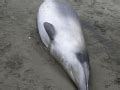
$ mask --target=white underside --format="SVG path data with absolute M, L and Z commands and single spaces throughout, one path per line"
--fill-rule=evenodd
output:
M 65 10 L 59 10 L 57 7 L 58 3 L 57 5 L 53 2 L 45 2 L 40 6 L 38 14 L 38 27 L 40 35 L 41 38 L 46 47 L 52 46 L 50 48 L 52 54 L 55 55 L 56 53 L 60 53 L 58 55 L 63 61 L 58 60 L 64 67 L 72 79 L 76 84 L 78 84 L 77 86 L 83 82 L 83 84 L 85 83 L 83 79 L 85 78 L 82 65 L 80 64 L 73 54 L 74 53 L 81 51 L 83 51 L 85 48 L 85 44 L 82 31 L 81 32 L 81 27 L 79 22 L 79 18 L 76 17 L 72 9 L 70 9 L 70 7 L 65 6 L 65 8 L 69 8 L 67 12 L 67 13 L 61 12 Z M 46 22 L 50 23 L 55 27 L 56 33 L 55 38 L 54 40 L 55 44 L 51 43 L 50 38 L 49 38 L 47 33 L 44 28 L 43 23 Z M 84 86 L 82 90 L 86 90 Z M 88 72 L 88 77 L 89 75 L 89 70 Z M 52 44 L 54 45 L 51 45 Z M 79 81 L 80 80 L 82 81 Z

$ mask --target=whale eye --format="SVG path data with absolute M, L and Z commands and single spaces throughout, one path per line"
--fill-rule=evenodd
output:
M 77 59 L 81 62 L 79 63 L 85 63 L 85 62 L 89 63 L 89 56 L 87 52 L 82 52 L 84 53 L 81 52 L 80 52 L 76 53 L 76 55 Z
M 47 22 L 44 22 L 44 27 L 51 41 L 52 39 L 53 41 L 55 34 L 55 29 L 53 25 Z

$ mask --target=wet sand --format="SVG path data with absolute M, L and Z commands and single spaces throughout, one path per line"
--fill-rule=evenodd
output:
M 48 51 L 42 43 L 40 39 L 37 31 L 36 20 L 37 11 L 39 6 L 42 2 L 41 0 L 0 0 L 0 90 L 76 90 L 75 86 L 66 74 L 61 67 L 49 53 Z M 81 23 L 83 27 L 83 31 L 85 36 L 88 49 L 90 57 L 91 69 L 91 75 L 90 90 L 120 90 L 120 5 L 120 0 L 81 0 L 80 2 L 76 0 L 70 0 L 70 2 L 73 7 L 79 15 L 81 20 Z

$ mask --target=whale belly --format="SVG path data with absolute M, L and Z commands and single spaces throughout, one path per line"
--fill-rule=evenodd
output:
M 71 34 L 71 36 L 76 37 L 77 34 L 80 34 L 77 36 L 81 36 L 81 39 L 83 39 L 83 37 L 80 24 L 79 19 L 77 16 L 77 14 L 73 11 L 75 10 L 70 9 L 72 8 L 67 5 L 50 2 L 48 3 L 44 2 L 40 7 L 39 9 L 38 16 L 38 27 L 41 38 L 46 47 L 48 47 L 50 43 L 50 40 L 46 31 L 45 30 L 45 29 L 43 25 L 44 22 L 48 22 L 52 24 L 55 28 L 56 32 L 60 35 L 57 36 L 60 37 L 58 36 L 62 37 L 61 34 L 62 33 L 66 33 L 62 35 L 69 34 Z

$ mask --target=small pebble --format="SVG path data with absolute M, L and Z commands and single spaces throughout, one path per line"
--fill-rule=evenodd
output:
M 31 37 L 28 37 L 28 39 L 31 39 Z

